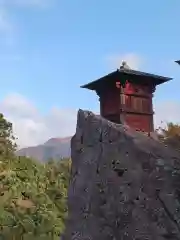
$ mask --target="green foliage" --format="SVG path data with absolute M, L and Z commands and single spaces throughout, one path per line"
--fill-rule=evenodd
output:
M 64 228 L 64 220 L 67 215 L 67 205 L 66 207 L 67 190 L 69 175 L 69 164 L 70 160 L 62 160 L 45 164 L 45 165 L 39 163 L 31 159 L 23 157 L 18 157 L 9 165 L 4 165 L 4 168 L 0 172 L 0 226 L 4 235 L 9 239 L 27 239 L 21 236 L 28 236 L 28 239 L 39 239 L 38 236 L 45 236 L 41 239 L 55 239 L 59 237 Z
M 14 152 L 16 148 L 15 139 L 13 135 L 12 123 L 8 122 L 4 117 L 3 114 L 0 114 L 0 155 L 1 159 L 4 158 L 8 157 Z
M 66 202 L 67 194 L 67 189 L 69 181 L 70 159 L 66 159 L 57 161 L 52 160 L 44 164 L 32 159 L 25 157 L 16 157 L 14 153 L 16 148 L 12 131 L 12 124 L 4 119 L 3 115 L 0 115 L 0 197 L 0 239 L 2 238 L 10 240 L 18 240 L 22 239 L 27 240 L 33 239 L 34 240 L 55 240 L 60 238 L 60 235 L 64 229 L 64 220 L 67 215 L 67 206 Z
M 167 123 L 166 127 L 158 129 L 160 130 L 160 132 L 159 137 L 161 141 L 162 141 L 166 144 L 169 145 L 178 150 L 180 150 L 180 126 L 179 124 L 175 124 L 171 122 L 170 122 L 168 123 Z
M 180 137 L 180 125 L 178 124 L 173 124 L 172 122 L 168 122 L 166 127 L 162 129 L 162 135 L 163 133 L 164 137 L 169 138 L 176 137 Z

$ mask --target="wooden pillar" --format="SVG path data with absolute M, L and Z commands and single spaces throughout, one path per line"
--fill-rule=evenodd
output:
M 125 108 L 124 110 L 125 104 L 125 97 L 124 88 L 122 85 L 120 88 L 120 109 L 121 107 L 120 111 L 121 109 L 120 114 L 120 121 L 122 124 L 125 123 Z

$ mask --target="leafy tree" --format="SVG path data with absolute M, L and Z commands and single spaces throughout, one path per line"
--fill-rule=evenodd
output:
M 160 131 L 159 136 L 160 140 L 164 142 L 165 144 L 169 145 L 174 148 L 178 150 L 180 150 L 180 126 L 179 124 L 175 124 L 171 122 L 170 122 L 163 128 L 159 128 Z
M 7 121 L 1 113 L 0 118 L 0 238 L 11 240 L 18 240 L 22 239 L 27 240 L 44 240 L 55 240 L 60 238 L 60 235 L 64 229 L 64 220 L 67 215 L 67 206 L 66 202 L 67 196 L 67 189 L 69 181 L 70 159 L 52 160 L 45 164 L 43 164 L 33 159 L 25 157 L 17 157 L 14 153 L 16 148 L 15 139 L 13 136 L 12 124 Z
M 162 131 L 162 133 L 165 138 L 169 138 L 180 137 L 180 126 L 179 124 L 175 124 L 171 122 L 169 122 L 165 128 L 161 129 Z
M 0 156 L 2 161 L 2 158 L 6 158 L 12 155 L 16 149 L 15 137 L 13 136 L 13 132 L 12 123 L 8 122 L 4 117 L 3 114 L 0 114 Z
M 0 225 L 2 234 L 8 239 L 26 239 L 25 236 L 29 239 L 41 239 L 40 237 L 44 237 L 42 239 L 58 239 L 64 228 L 64 220 L 67 215 L 67 206 L 66 202 L 67 194 L 67 186 L 69 177 L 68 162 L 71 160 L 63 160 L 51 162 L 51 164 L 42 164 L 32 159 L 21 157 L 17 157 L 11 164 L 10 169 L 0 172 L 0 180 L 1 184 L 0 193 Z

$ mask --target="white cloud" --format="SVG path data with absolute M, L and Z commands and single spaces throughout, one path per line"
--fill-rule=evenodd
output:
M 0 3 L 5 6 L 11 6 L 9 5 L 14 6 L 43 6 L 45 3 L 45 5 L 51 1 L 48 0 L 1 0 Z
M 139 69 L 139 66 L 140 68 L 144 60 L 143 61 L 142 57 L 137 54 L 133 53 L 128 53 L 126 54 L 113 54 L 106 57 L 106 61 L 109 66 L 115 68 L 119 68 L 123 60 L 126 61 L 129 66 L 133 69 Z
M 0 5 L 0 39 L 1 39 L 0 41 L 3 43 L 10 45 L 12 44 L 12 36 L 14 32 L 15 27 L 11 20 L 11 19 L 8 12 L 4 7 Z
M 54 107 L 45 115 L 40 112 L 29 100 L 22 96 L 18 94 L 11 94 L 6 96 L 4 100 L 0 102 L 0 111 L 4 114 L 7 119 L 13 123 L 14 132 L 18 139 L 18 145 L 21 147 L 30 146 L 44 143 L 46 141 L 52 137 L 62 137 L 69 136 L 73 135 L 75 131 L 77 111 L 73 109 L 61 109 Z
M 13 123 L 14 132 L 18 138 L 18 143 L 20 147 L 31 146 L 41 144 L 53 137 L 64 137 L 73 135 L 75 132 L 77 117 L 77 109 L 61 109 L 57 107 L 53 107 L 45 114 L 38 110 L 34 104 L 30 101 L 24 97 L 18 94 L 9 94 L 0 103 L 0 111 L 4 114 L 7 119 Z M 179 111 L 180 107 L 180 103 L 172 102 L 156 102 L 155 107 L 155 125 L 156 127 L 161 125 L 161 121 L 166 122 L 172 121 L 176 123 L 176 122 L 180 122 L 180 113 Z
M 0 32 L 7 32 L 7 31 L 11 30 L 11 26 L 8 15 L 7 15 L 6 11 L 2 8 L 0 8 Z
M 13 4 L 24 6 L 41 6 L 48 1 L 44 0 L 9 0 L 10 3 Z
M 1 4 L 3 4 L 5 6 L 10 6 L 25 7 L 40 7 L 49 6 L 50 2 L 51 4 L 53 0 L 49 1 L 51 0 L 1 0 Z
M 0 0 L 0 34 L 1 40 L 2 42 L 2 37 L 4 41 L 5 39 L 5 43 L 9 45 L 11 45 L 14 41 L 15 33 L 17 33 L 18 26 L 14 23 L 15 21 L 15 19 L 11 19 L 11 12 L 15 7 L 18 8 L 36 8 L 40 9 L 50 7 L 55 0 Z
M 167 122 L 171 122 L 180 124 L 180 110 L 179 112 L 180 107 L 180 103 L 171 101 L 167 101 L 165 102 L 157 102 L 154 104 L 155 114 L 154 120 L 155 124 L 155 127 L 164 126 L 165 126 Z

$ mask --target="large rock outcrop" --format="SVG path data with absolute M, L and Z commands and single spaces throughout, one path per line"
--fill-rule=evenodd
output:
M 151 240 L 180 239 L 180 156 L 170 148 L 167 148 L 162 144 L 140 133 L 135 132 L 126 126 L 114 124 L 106 120 L 87 111 L 79 110 L 76 133 L 71 142 L 72 160 L 72 166 L 71 181 L 68 196 L 69 218 L 66 224 L 66 230 L 62 239 L 67 240 L 73 239 L 78 240 L 130 240 L 134 239 L 139 240 Z

